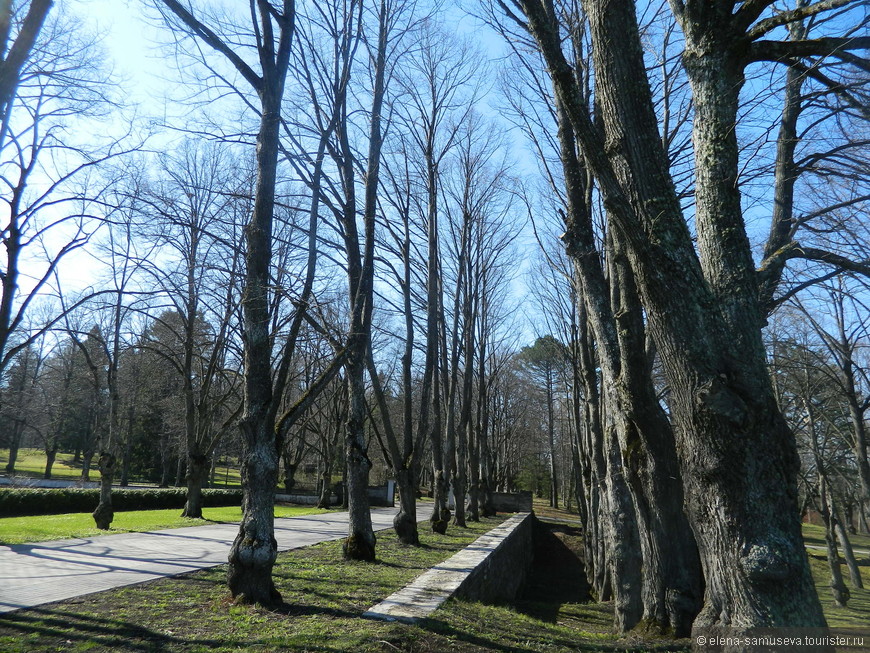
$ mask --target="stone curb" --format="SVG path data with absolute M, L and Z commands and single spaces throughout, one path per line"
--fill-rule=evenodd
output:
M 486 583 L 489 570 L 486 563 L 524 523 L 530 539 L 532 513 L 525 512 L 514 515 L 447 560 L 426 571 L 405 587 L 363 613 L 363 618 L 414 623 L 429 616 L 449 598 L 455 595 L 469 594 L 473 596 L 478 592 L 468 591 L 469 579 L 479 570 L 483 570 L 482 582 Z M 531 556 L 531 539 L 527 545 Z

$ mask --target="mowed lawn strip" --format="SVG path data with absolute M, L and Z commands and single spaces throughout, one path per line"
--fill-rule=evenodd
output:
M 850 583 L 848 570 L 843 557 L 843 549 L 839 548 L 842 575 L 845 583 L 850 592 L 850 598 L 845 607 L 838 606 L 834 600 L 830 585 L 831 579 L 826 555 L 825 544 L 823 527 L 814 525 L 803 524 L 804 541 L 808 546 L 811 568 L 826 619 L 830 627 L 843 628 L 858 628 L 867 630 L 870 635 L 870 552 L 870 535 L 850 535 L 850 542 L 855 552 L 855 556 L 865 589 L 855 589 Z
M 81 538 L 128 532 L 142 532 L 190 526 L 200 526 L 216 522 L 240 522 L 242 514 L 240 507 L 211 507 L 203 509 L 204 520 L 181 517 L 181 509 L 170 509 L 116 512 L 110 531 L 98 530 L 90 513 L 78 513 L 0 518 L 0 544 L 7 545 L 73 538 Z M 329 512 L 318 508 L 276 505 L 275 517 L 292 517 Z
M 46 462 L 46 455 L 44 451 L 36 448 L 21 448 L 18 453 L 16 460 L 14 476 L 28 477 L 39 479 L 43 479 Z M 52 468 L 52 480 L 80 481 L 83 466 L 81 462 L 74 462 L 74 453 L 58 452 Z M 239 468 L 237 464 L 227 466 L 226 461 L 222 460 L 216 465 L 215 470 L 213 487 L 240 487 L 241 483 Z M 90 468 L 90 481 L 99 482 L 100 474 L 95 457 Z M 1 449 L 0 454 L 0 472 L 5 467 L 9 459 L 9 449 Z M 156 485 L 156 483 L 143 483 L 139 480 L 134 480 L 136 484 Z
M 33 448 L 23 448 L 18 451 L 14 475 L 36 478 L 43 478 L 46 464 L 46 455 L 44 451 Z M 73 462 L 74 454 L 70 453 L 59 452 L 56 457 L 52 469 L 52 479 L 57 480 L 79 481 L 81 479 L 82 467 L 82 462 Z M 90 480 L 97 482 L 101 479 L 95 456 L 90 469 Z M 5 468 L 9 458 L 9 450 L 0 450 L 0 467 Z
M 378 533 L 377 564 L 342 559 L 340 542 L 329 542 L 280 554 L 274 570 L 274 579 L 285 601 L 276 609 L 232 605 L 225 587 L 226 566 L 96 594 L 34 609 L 5 614 L 0 619 L 0 650 L 12 653 L 56 650 L 87 651 L 310 651 L 369 651 L 392 650 L 388 642 L 427 637 L 425 629 L 362 619 L 362 612 L 501 523 L 507 516 L 501 515 L 461 528 L 451 527 L 446 535 L 432 534 L 423 522 L 420 530 L 422 547 L 401 546 L 391 531 Z M 450 636 L 437 635 L 443 646 L 432 650 L 469 650 L 453 643 Z
M 0 650 L 15 653 L 47 651 L 175 651 L 194 652 L 265 651 L 372 652 L 405 651 L 423 653 L 497 651 L 665 651 L 688 650 L 692 642 L 659 640 L 633 634 L 619 639 L 611 633 L 613 604 L 561 601 L 543 604 L 540 596 L 519 599 L 515 605 L 488 605 L 454 599 L 418 625 L 371 621 L 360 617 L 362 612 L 503 521 L 504 515 L 461 529 L 451 526 L 446 536 L 431 534 L 425 523 L 420 525 L 422 548 L 401 546 L 391 531 L 378 533 L 378 564 L 343 561 L 339 542 L 330 542 L 281 554 L 275 567 L 275 580 L 285 602 L 276 610 L 233 605 L 225 590 L 225 566 L 0 616 Z M 811 550 L 813 573 L 831 626 L 863 626 L 870 620 L 870 609 L 864 605 L 866 591 L 852 593 L 855 600 L 845 609 L 836 608 L 831 602 L 824 552 Z M 582 539 L 579 530 L 563 542 L 582 556 Z M 868 586 L 870 566 L 866 556 L 859 556 Z M 812 544 L 818 535 L 811 526 L 805 533 Z M 856 538 L 855 548 L 866 548 L 861 538 Z

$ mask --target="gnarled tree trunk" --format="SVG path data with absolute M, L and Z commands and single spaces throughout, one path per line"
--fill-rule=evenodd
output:
M 98 505 L 92 514 L 97 527 L 102 530 L 108 530 L 114 518 L 114 514 L 111 491 L 116 462 L 115 456 L 111 452 L 104 451 L 100 453 L 99 462 L 99 470 L 101 474 L 100 485 L 100 496 Z

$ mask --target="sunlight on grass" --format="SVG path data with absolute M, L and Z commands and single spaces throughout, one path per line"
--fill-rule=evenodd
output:
M 226 591 L 226 566 L 91 595 L 68 601 L 0 616 L 0 650 L 26 653 L 51 650 L 118 650 L 229 653 L 235 651 L 276 651 L 369 652 L 390 650 L 449 651 L 469 650 L 449 632 L 442 635 L 429 624 L 410 626 L 359 618 L 366 609 L 503 521 L 504 515 L 463 529 L 451 527 L 446 535 L 434 535 L 424 526 L 420 528 L 421 548 L 400 545 L 392 531 L 378 533 L 377 564 L 343 560 L 340 542 L 330 542 L 280 554 L 272 574 L 285 603 L 274 609 L 232 605 Z M 528 620 L 526 638 L 531 639 L 540 628 Z
M 825 547 L 824 530 L 821 526 L 803 524 L 804 541 L 810 546 L 808 550 L 813 576 L 826 618 L 830 627 L 866 627 L 870 620 L 870 553 L 861 553 L 870 551 L 870 536 L 862 535 L 850 535 L 850 540 L 854 549 L 865 589 L 855 589 L 849 582 L 848 569 L 842 563 L 841 570 L 851 596 L 845 608 L 838 605 L 834 601 L 830 585 L 830 573 L 824 549 L 814 547 Z M 844 563 L 841 550 L 840 553 L 841 561 Z
M 71 514 L 0 518 L 0 543 L 5 545 L 71 538 L 79 538 L 127 532 L 135 532 L 203 525 L 213 522 L 237 522 L 241 520 L 241 507 L 215 507 L 203 509 L 204 520 L 180 517 L 181 509 L 117 512 L 110 531 L 102 531 L 96 528 L 90 513 L 75 513 Z M 323 513 L 328 511 L 311 507 L 275 506 L 275 517 L 290 517 Z
M 46 457 L 44 451 L 34 448 L 21 448 L 18 453 L 16 461 L 14 475 L 33 478 L 43 478 L 45 469 Z M 81 481 L 82 464 L 73 462 L 74 454 L 59 452 L 52 468 L 52 480 Z M 215 467 L 214 487 L 240 487 L 241 483 L 240 472 L 238 466 L 219 464 Z M 94 458 L 90 471 L 90 481 L 100 481 L 100 476 L 96 458 Z M 9 449 L 2 449 L 0 453 L 0 469 L 4 468 L 9 459 Z
M 37 478 L 42 478 L 45 470 L 46 458 L 44 451 L 33 448 L 21 448 L 18 453 L 15 466 L 15 475 Z M 78 481 L 81 477 L 82 463 L 73 463 L 74 454 L 70 453 L 58 453 L 52 468 L 52 480 L 67 480 Z M 90 481 L 99 481 L 100 475 L 95 458 L 90 469 Z M 0 467 L 4 468 L 10 458 L 8 449 L 0 450 Z

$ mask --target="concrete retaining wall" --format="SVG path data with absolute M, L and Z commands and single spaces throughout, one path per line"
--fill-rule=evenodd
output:
M 449 559 L 437 565 L 417 578 L 410 584 L 367 611 L 363 616 L 380 620 L 413 622 L 428 617 L 447 599 L 454 595 L 473 600 L 493 602 L 514 599 L 524 581 L 532 562 L 533 550 L 532 532 L 534 516 L 529 513 L 521 513 L 513 516 Z
M 507 525 L 508 532 L 501 539 L 497 533 L 490 541 L 495 545 L 488 555 L 470 572 L 457 591 L 456 595 L 473 601 L 488 602 L 508 601 L 515 598 L 525 581 L 533 559 L 533 532 L 534 516 L 528 513 L 520 513 L 510 519 L 497 530 Z M 493 534 L 492 531 L 470 546 L 490 545 L 481 541 Z
M 368 489 L 368 495 L 370 506 L 395 507 L 395 481 L 389 479 L 386 484 L 381 486 L 370 486 Z

